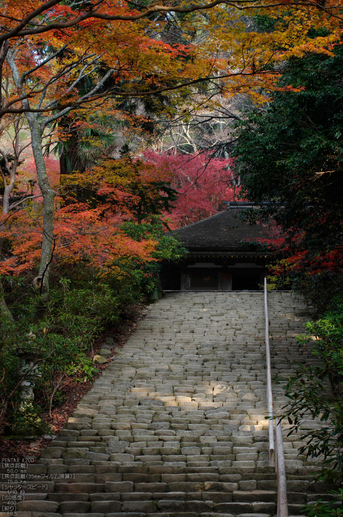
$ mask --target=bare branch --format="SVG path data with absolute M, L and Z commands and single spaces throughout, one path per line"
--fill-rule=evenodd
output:
M 98 83 L 95 87 L 86 94 L 80 98 L 77 102 L 46 119 L 44 122 L 44 127 L 63 116 L 70 112 L 76 105 L 76 107 L 80 106 L 97 98 L 102 97 L 108 95 L 108 92 L 103 94 L 95 95 L 97 91 L 101 88 L 106 81 L 113 73 L 113 69 L 110 69 Z
M 44 66 L 66 49 L 68 45 L 66 44 L 60 49 L 54 53 L 50 55 L 44 60 L 40 62 L 37 66 L 23 73 L 22 78 L 22 80 L 26 78 L 29 75 L 33 73 L 37 70 Z

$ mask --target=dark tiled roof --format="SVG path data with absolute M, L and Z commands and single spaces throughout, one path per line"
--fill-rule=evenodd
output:
M 271 230 L 269 226 L 260 224 L 251 225 L 245 222 L 240 219 L 240 209 L 226 210 L 208 218 L 175 231 L 186 248 L 190 251 L 210 250 L 213 251 L 230 251 L 247 250 L 246 246 L 242 246 L 242 241 L 249 241 L 261 238 L 271 238 Z

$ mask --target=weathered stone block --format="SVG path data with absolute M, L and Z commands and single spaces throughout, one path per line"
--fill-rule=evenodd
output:
M 152 513 L 156 512 L 157 507 L 155 502 L 151 501 L 125 501 L 122 505 L 122 511 L 125 512 L 136 512 L 140 511 L 146 513 Z
M 125 481 L 117 482 L 108 481 L 106 482 L 105 483 L 105 491 L 108 492 L 133 492 L 133 487 L 134 487 L 133 483 L 129 481 Z
M 110 501 L 92 501 L 91 504 L 91 509 L 92 513 L 97 512 L 102 512 L 106 514 L 113 512 L 120 512 L 122 503 L 118 501 L 108 500 Z
M 120 501 L 121 499 L 121 493 L 107 492 L 102 492 L 98 493 L 90 494 L 89 497 L 90 501 Z
M 153 493 L 160 492 L 166 492 L 168 488 L 168 487 L 167 483 L 164 483 L 152 482 L 150 483 L 137 483 L 135 486 L 136 491 L 139 492 L 149 492 Z
M 59 509 L 59 511 L 63 514 L 76 511 L 80 513 L 86 513 L 89 511 L 91 504 L 90 502 L 80 501 L 81 500 L 77 501 L 68 501 L 60 502 Z
M 17 511 L 42 512 L 52 512 L 50 513 L 56 512 L 59 506 L 59 503 L 54 501 L 40 500 L 33 500 L 29 501 L 19 501 L 17 504 Z
M 79 483 L 73 482 L 75 483 L 55 483 L 55 492 L 78 493 L 89 493 L 98 492 L 102 491 L 104 485 L 93 483 Z

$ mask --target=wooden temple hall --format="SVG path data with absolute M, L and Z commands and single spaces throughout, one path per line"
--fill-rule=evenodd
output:
M 263 289 L 263 280 L 266 273 L 266 266 L 271 258 L 270 254 L 257 251 L 258 247 L 250 243 L 257 239 L 268 239 L 271 235 L 271 228 L 267 225 L 256 224 L 252 225 L 242 221 L 240 216 L 242 210 L 251 207 L 250 203 L 238 202 L 228 203 L 228 209 L 206 219 L 174 231 L 189 252 L 187 258 L 179 263 L 164 263 L 161 273 L 161 284 L 164 291 L 172 290 L 179 291 L 205 291 L 258 290 Z

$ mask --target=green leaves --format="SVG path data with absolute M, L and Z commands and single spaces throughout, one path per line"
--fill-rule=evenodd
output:
M 306 505 L 303 511 L 309 517 L 343 517 L 343 507 L 342 509 L 343 501 L 343 489 L 339 488 L 338 490 L 332 491 L 329 492 L 330 496 L 330 501 L 324 501 L 320 499 L 311 504 Z
M 272 270 L 287 288 L 291 287 L 304 295 L 318 311 L 323 311 L 334 295 L 342 290 L 343 278 L 341 243 L 343 216 L 342 192 L 343 188 L 343 96 L 341 87 L 343 76 L 343 54 L 341 45 L 336 45 L 331 56 L 308 52 L 301 58 L 291 58 L 285 63 L 278 86 L 285 90 L 272 93 L 270 103 L 264 108 L 252 108 L 245 113 L 245 120 L 236 126 L 237 144 L 234 151 L 237 161 L 237 170 L 242 180 L 242 197 L 264 207 L 254 211 L 257 218 L 262 221 L 268 216 L 272 216 L 280 228 L 285 239 L 282 245 L 275 246 L 280 261 Z
M 299 450 L 300 454 L 305 454 L 306 457 L 323 457 L 322 468 L 322 475 L 323 479 L 339 482 L 343 481 L 343 337 L 343 296 L 334 299 L 331 307 L 321 319 L 307 323 L 307 334 L 298 337 L 298 343 L 300 347 L 309 348 L 318 359 L 314 365 L 298 365 L 297 373 L 290 379 L 286 390 L 290 403 L 283 416 L 288 419 L 291 426 L 290 434 L 297 432 L 300 428 L 303 420 L 310 416 L 314 419 L 318 417 L 321 422 L 326 422 L 325 426 L 310 431 L 300 437 L 304 444 Z M 341 515 L 333 513 L 325 513 L 325 507 L 322 508 L 323 513 L 308 513 L 308 515 L 324 516 L 329 515 Z M 307 508 L 312 511 L 313 506 Z
M 325 363 L 330 372 L 332 380 L 335 384 L 333 390 L 343 391 L 343 302 L 342 298 L 337 296 L 333 301 L 330 308 L 322 318 L 312 322 L 308 322 L 306 326 L 307 334 L 298 337 L 298 341 L 301 346 L 305 346 L 311 343 L 313 352 L 317 356 Z M 340 381 L 333 379 L 339 379 L 342 377 Z
M 125 222 L 120 229 L 132 238 L 137 241 L 144 239 L 153 239 L 157 241 L 156 249 L 152 253 L 153 261 L 146 262 L 134 259 L 117 262 L 125 275 L 121 279 L 117 280 L 117 287 L 121 292 L 125 292 L 127 297 L 130 292 L 132 296 L 150 297 L 159 286 L 159 279 L 158 274 L 161 268 L 161 261 L 172 261 L 176 262 L 184 258 L 187 253 L 186 249 L 176 237 L 164 233 L 162 223 L 157 216 L 150 218 L 151 223 L 143 223 Z M 123 285 L 127 286 L 123 289 Z
M 343 59 L 341 47 L 336 46 L 334 57 L 312 54 L 308 54 L 301 59 L 293 58 L 285 65 L 279 86 L 286 87 L 290 85 L 300 91 L 281 91 L 273 93 L 271 102 L 263 111 L 259 108 L 253 109 L 246 113 L 246 120 L 237 126 L 237 145 L 233 153 L 237 158 L 237 169 L 243 177 L 243 185 L 242 189 L 244 198 L 256 203 L 271 202 L 267 210 L 291 237 L 294 229 L 304 232 L 303 239 L 304 245 L 312 249 L 323 250 L 327 245 L 333 246 L 338 243 L 342 228 L 343 209 L 340 193 L 343 187 L 343 171 L 341 166 L 343 154 L 342 128 L 343 112 L 343 99 L 341 85 L 343 74 Z

